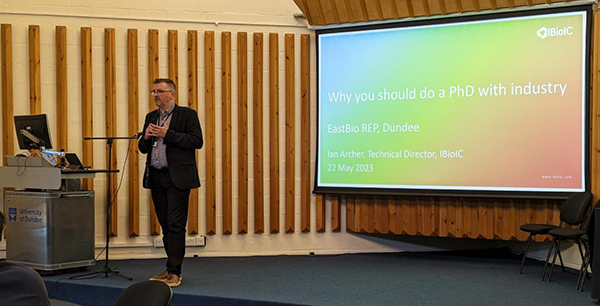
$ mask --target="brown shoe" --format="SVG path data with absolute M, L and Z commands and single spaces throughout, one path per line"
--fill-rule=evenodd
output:
M 152 276 L 149 280 L 154 281 L 163 281 L 167 280 L 168 276 L 169 276 L 169 272 L 166 270 L 159 275 Z
M 172 287 L 176 287 L 180 285 L 182 280 L 182 276 L 180 276 L 173 274 L 169 274 L 166 280 L 162 281 L 165 283 L 169 286 Z

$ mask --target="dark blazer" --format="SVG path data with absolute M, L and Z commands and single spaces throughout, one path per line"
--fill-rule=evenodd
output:
M 180 189 L 189 189 L 201 187 L 197 168 L 195 150 L 202 148 L 203 144 L 202 132 L 197 113 L 196 111 L 187 107 L 182 107 L 175 104 L 169 128 L 164 139 L 164 144 L 166 144 L 166 153 L 169 172 L 172 180 L 175 186 Z M 153 148 L 153 137 L 145 141 L 142 136 L 138 143 L 138 146 L 141 153 L 147 154 L 146 167 L 144 175 L 143 184 L 143 188 L 149 188 L 149 169 L 151 162 L 151 152 Z M 144 127 L 142 132 L 144 136 L 149 123 L 156 123 L 159 116 L 159 110 L 157 109 L 147 114 L 145 120 Z

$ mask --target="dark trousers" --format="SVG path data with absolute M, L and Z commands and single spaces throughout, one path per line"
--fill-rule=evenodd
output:
M 189 200 L 190 189 L 184 190 L 176 188 L 172 181 L 168 170 L 164 169 L 158 170 L 150 167 L 150 173 L 149 180 L 151 192 L 155 210 L 157 216 L 163 232 L 163 236 L 164 248 L 168 258 L 166 266 L 169 273 L 181 275 L 181 269 L 182 263 L 185 253 L 186 226 L 188 214 Z

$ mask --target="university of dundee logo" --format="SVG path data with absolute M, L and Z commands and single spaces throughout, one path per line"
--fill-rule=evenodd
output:
M 17 208 L 11 207 L 8 208 L 9 221 L 14 222 L 16 222 L 17 218 Z

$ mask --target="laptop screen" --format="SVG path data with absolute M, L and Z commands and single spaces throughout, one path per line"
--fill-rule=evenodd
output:
M 66 153 L 65 156 L 66 159 L 69 164 L 68 168 L 73 169 L 78 169 L 82 168 L 82 164 L 80 160 L 76 154 L 74 153 Z

